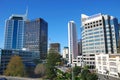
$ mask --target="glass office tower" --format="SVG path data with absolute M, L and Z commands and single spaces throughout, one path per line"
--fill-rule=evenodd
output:
M 4 48 L 7 49 L 22 49 L 23 47 L 23 43 L 24 29 L 24 24 L 27 18 L 27 16 L 25 15 L 12 15 L 12 17 L 11 15 L 7 21 L 6 19 L 5 32 L 5 39 Z
M 26 21 L 25 27 L 24 30 L 24 48 L 28 49 L 26 50 L 38 52 L 40 53 L 40 59 L 45 59 L 47 54 L 47 50 L 48 36 L 48 23 L 44 20 L 42 18 L 38 18 L 38 19 L 30 21 Z
M 117 53 L 118 39 L 119 35 L 118 22 L 117 18 L 116 18 L 112 16 L 106 15 L 102 15 L 100 12 L 99 14 L 91 15 L 93 16 L 88 16 L 83 14 L 81 15 L 82 27 L 82 50 L 83 54 L 98 53 L 106 53 L 104 54 L 111 53 L 109 54 Z

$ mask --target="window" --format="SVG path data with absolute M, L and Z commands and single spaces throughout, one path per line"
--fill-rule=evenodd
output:
M 113 72 L 117 72 L 117 69 L 115 68 L 111 68 L 110 66 L 110 71 Z
M 110 24 L 113 25 L 114 23 L 114 21 L 112 20 L 110 20 Z
M 103 70 L 107 70 L 107 67 L 105 66 L 103 66 Z
M 102 22 L 102 20 L 99 20 L 99 22 Z
M 110 62 L 110 66 L 116 66 L 116 63 L 114 62 Z
M 98 24 L 101 26 L 102 24 L 103 23 Z
M 95 25 L 98 26 L 98 25 L 99 24 Z
M 108 25 L 108 20 L 105 20 L 105 24 Z
M 98 34 L 100 32 L 98 31 L 96 32 L 94 32 L 94 34 Z
M 106 62 L 103 62 L 103 65 L 106 65 Z

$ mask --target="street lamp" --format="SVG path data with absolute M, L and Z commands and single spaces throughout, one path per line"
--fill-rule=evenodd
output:
M 74 80 L 74 76 L 73 67 L 73 58 L 72 61 L 72 67 L 71 65 L 72 69 L 72 80 Z

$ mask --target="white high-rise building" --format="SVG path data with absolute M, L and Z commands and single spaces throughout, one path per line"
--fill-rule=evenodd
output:
M 109 15 L 105 15 L 100 13 L 99 14 L 91 15 L 93 16 L 88 16 L 83 14 L 81 15 L 82 27 L 82 53 L 85 54 L 96 53 L 94 54 L 99 53 L 103 53 L 105 54 L 109 53 L 110 54 L 117 53 L 118 39 L 119 35 L 119 31 L 118 22 L 117 18 L 114 17 Z
M 69 21 L 68 24 L 68 40 L 69 54 L 69 63 L 71 64 L 72 63 L 72 59 L 75 59 L 78 55 L 78 49 L 77 40 L 77 36 L 76 25 L 74 21 Z

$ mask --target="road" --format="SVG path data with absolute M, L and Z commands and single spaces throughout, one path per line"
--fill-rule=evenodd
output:
M 5 76 L 0 75 L 0 78 L 6 78 L 8 80 L 43 80 L 39 78 L 29 78 L 17 77 Z
M 61 66 L 57 66 L 55 67 L 63 72 L 66 72 L 68 68 L 68 67 Z

